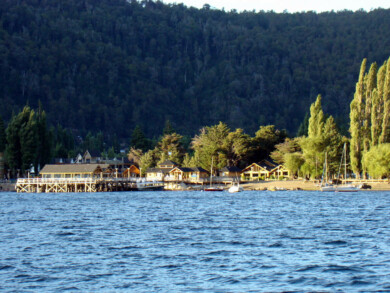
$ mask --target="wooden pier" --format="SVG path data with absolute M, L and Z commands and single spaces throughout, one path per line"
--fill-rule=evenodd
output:
M 17 180 L 15 188 L 18 193 L 58 193 L 62 192 L 66 193 L 71 192 L 100 192 L 123 191 L 127 191 L 138 190 L 137 181 L 133 178 L 21 178 Z

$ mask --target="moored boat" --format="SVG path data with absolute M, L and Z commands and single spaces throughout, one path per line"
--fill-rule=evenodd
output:
M 242 186 L 241 188 L 239 184 L 235 185 L 232 185 L 228 190 L 229 193 L 235 193 L 243 191 L 243 190 Z

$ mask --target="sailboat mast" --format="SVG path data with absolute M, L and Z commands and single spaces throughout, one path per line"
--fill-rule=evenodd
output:
M 344 143 L 344 168 L 345 166 L 344 170 L 345 168 L 344 173 L 344 182 L 346 183 L 347 166 L 346 159 L 346 154 L 347 156 L 346 151 L 346 143 Z
M 328 173 L 327 158 L 327 152 L 325 152 L 325 178 L 327 184 L 328 182 Z
M 212 159 L 211 165 L 210 180 L 210 189 L 212 185 L 212 180 L 213 166 L 213 156 Z

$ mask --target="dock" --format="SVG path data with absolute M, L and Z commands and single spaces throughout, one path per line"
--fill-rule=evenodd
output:
M 62 192 L 66 193 L 71 192 L 100 192 L 123 191 L 127 191 L 138 190 L 137 181 L 133 178 L 19 178 L 16 183 L 15 188 L 17 193 L 58 193 Z

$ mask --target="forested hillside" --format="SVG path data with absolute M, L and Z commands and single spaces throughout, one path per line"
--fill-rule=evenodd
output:
M 347 128 L 349 105 L 352 99 L 361 61 L 365 58 L 370 62 L 382 63 L 390 54 L 390 10 L 347 12 L 278 14 L 270 12 L 227 12 L 210 9 L 207 5 L 202 9 L 188 8 L 182 5 L 168 5 L 153 1 L 93 0 L 5 0 L 0 2 L 0 114 L 6 121 L 10 121 L 11 113 L 20 111 L 26 103 L 35 109 L 40 101 L 47 114 L 48 122 L 85 133 L 89 131 L 117 134 L 121 138 L 128 138 L 138 123 L 148 136 L 159 135 L 167 119 L 179 133 L 193 135 L 202 127 L 223 121 L 233 128 L 240 127 L 249 133 L 254 133 L 260 125 L 273 124 L 294 134 L 318 94 L 322 94 L 324 110 Z

